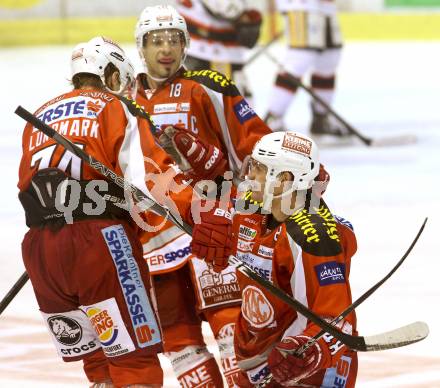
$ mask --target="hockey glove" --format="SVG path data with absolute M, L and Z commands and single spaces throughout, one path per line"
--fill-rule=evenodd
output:
M 313 193 L 320 199 L 325 192 L 328 185 L 330 181 L 330 175 L 322 164 L 320 164 L 319 173 L 315 180 L 314 188 Z
M 236 23 L 237 37 L 237 43 L 248 48 L 253 48 L 256 44 L 259 38 L 260 34 L 260 29 L 262 22 L 262 16 L 260 12 L 254 9 L 243 12 L 243 13 L 239 18 Z
M 231 253 L 232 248 L 231 233 L 232 228 L 231 213 L 219 208 L 215 208 L 211 210 L 200 214 L 200 223 L 194 225 L 191 246 L 193 254 L 200 258 L 205 259 L 205 261 L 212 264 L 216 272 L 220 272 L 228 266 L 228 259 Z
M 268 359 L 269 368 L 275 380 L 284 386 L 295 385 L 298 381 L 308 377 L 315 373 L 321 368 L 323 357 L 323 353 L 319 341 L 315 343 L 299 356 L 295 356 L 294 352 L 308 341 L 310 337 L 302 335 L 284 338 L 271 352 Z
M 191 178 L 197 181 L 203 179 L 211 180 L 223 174 L 226 169 L 227 163 L 221 150 L 211 144 L 207 145 L 188 131 L 179 126 L 167 126 L 163 131 L 164 135 L 171 139 L 175 150 L 179 156 L 172 155 L 175 159 L 182 171 Z M 160 139 L 164 139 L 163 134 Z

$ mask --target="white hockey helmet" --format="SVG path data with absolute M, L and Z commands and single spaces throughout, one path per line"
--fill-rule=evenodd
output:
M 90 39 L 90 41 L 78 44 L 72 51 L 71 66 L 71 71 L 72 77 L 79 73 L 88 73 L 96 75 L 100 77 L 105 87 L 112 92 L 119 94 L 132 93 L 136 81 L 134 68 L 132 64 L 121 47 L 110 39 L 101 36 Z M 119 90 L 115 91 L 111 90 L 106 86 L 105 77 L 105 69 L 109 63 L 113 63 L 119 71 L 121 85 Z
M 185 20 L 177 11 L 175 8 L 169 5 L 158 5 L 154 6 L 149 6 L 144 9 L 141 14 L 136 25 L 135 32 L 135 37 L 138 50 L 142 60 L 144 61 L 143 50 L 142 52 L 144 37 L 149 32 L 160 30 L 175 29 L 180 31 L 183 35 L 185 43 L 185 47 L 182 62 L 183 62 L 186 55 L 186 51 L 190 43 L 190 38 Z
M 256 161 L 266 166 L 267 170 L 263 201 L 263 208 L 267 210 L 271 209 L 272 201 L 275 196 L 273 194 L 273 188 L 277 181 L 279 174 L 283 172 L 290 172 L 293 176 L 293 180 L 289 189 L 283 192 L 280 196 L 288 195 L 296 191 L 307 190 L 313 186 L 314 180 L 319 173 L 319 152 L 316 144 L 310 137 L 291 131 L 284 132 L 276 132 L 265 135 L 254 146 L 251 157 Z

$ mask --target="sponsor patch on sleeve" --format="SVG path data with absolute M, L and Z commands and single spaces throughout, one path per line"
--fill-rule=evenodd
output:
M 244 124 L 247 121 L 257 115 L 256 114 L 254 110 L 253 110 L 245 99 L 242 99 L 242 100 L 235 104 L 234 107 L 234 111 L 237 117 L 240 122 L 240 124 Z
M 314 268 L 320 285 L 323 286 L 340 283 L 345 283 L 345 264 L 334 261 L 323 263 L 315 266 Z
M 344 218 L 340 216 L 336 215 L 334 215 L 334 217 L 338 223 L 339 223 L 346 226 L 352 230 L 353 232 L 354 230 L 352 223 Z

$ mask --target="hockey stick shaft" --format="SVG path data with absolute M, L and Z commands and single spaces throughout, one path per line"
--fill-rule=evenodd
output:
M 25 285 L 29 278 L 27 272 L 24 272 L 16 282 L 5 296 L 0 303 L 0 314 L 2 313 L 23 287 Z
M 239 262 L 236 268 L 244 274 L 263 286 L 274 295 L 282 300 L 308 319 L 323 329 L 305 345 L 310 346 L 325 333 L 329 333 L 346 345 L 351 348 L 358 351 L 366 351 L 370 349 L 365 342 L 365 338 L 360 336 L 353 336 L 341 332 L 334 326 L 364 301 L 382 285 L 387 280 L 388 280 L 401 265 L 408 256 L 417 242 L 426 225 L 427 219 L 426 217 L 413 242 L 400 260 L 387 275 L 372 287 L 347 308 L 331 322 L 326 322 L 294 298 L 287 294 L 267 280 L 263 278 L 243 263 Z M 303 352 L 305 349 L 300 348 L 298 351 Z
M 62 135 L 57 133 L 55 130 L 40 120 L 31 113 L 22 107 L 18 106 L 15 113 L 61 145 L 84 161 L 96 170 L 123 189 L 130 191 L 133 195 L 137 202 L 148 201 L 151 210 L 169 219 L 184 232 L 191 234 L 192 230 L 191 226 L 175 217 L 172 213 L 161 206 L 135 186 L 127 182 L 113 171 L 91 156 Z M 3 299 L 0 303 L 0 314 L 2 313 L 26 283 L 29 278 L 28 274 L 24 272 Z
M 409 255 L 412 250 L 416 244 L 424 229 L 427 222 L 428 218 L 426 217 L 418 232 L 416 236 L 409 247 L 405 253 L 387 275 L 369 289 L 363 294 L 354 302 L 330 322 L 331 324 L 335 325 L 341 321 L 345 317 L 349 314 L 368 298 L 391 277 L 397 270 L 402 264 Z M 299 356 L 317 341 L 326 333 L 325 330 L 321 330 L 312 338 L 295 352 L 295 355 Z
M 283 36 L 284 32 L 279 32 L 267 43 L 254 52 L 245 62 L 243 67 L 245 67 L 251 64 L 252 63 L 259 57 L 264 53 L 277 41 Z
M 324 100 L 311 88 L 307 86 L 297 77 L 292 74 L 274 57 L 270 53 L 266 52 L 266 56 L 270 59 L 282 70 L 285 75 L 299 87 L 303 89 L 308 93 L 318 102 L 325 108 L 327 112 L 334 116 L 338 121 L 344 125 L 349 132 L 360 139 L 366 146 L 371 146 L 373 142 L 373 139 L 363 134 L 355 128 L 349 123 L 340 115 Z
M 161 215 L 168 218 L 174 223 L 189 234 L 192 234 L 192 228 L 184 222 L 180 224 L 178 219 L 133 185 L 130 184 L 121 177 L 88 154 L 63 136 L 59 134 L 52 128 L 43 122 L 20 106 L 16 109 L 16 113 L 37 128 L 63 146 L 68 150 L 79 157 L 102 174 L 121 187 L 132 192 L 136 200 L 142 201 L 146 199 L 152 202 L 152 209 Z M 287 294 L 282 290 L 276 287 L 243 263 L 241 261 L 237 268 L 247 276 L 257 282 L 292 307 L 301 314 L 338 339 L 349 347 L 355 350 L 365 351 L 367 348 L 364 337 L 359 337 L 346 334 L 341 332 L 298 301 Z
M 279 288 L 275 286 L 269 281 L 262 277 L 244 263 L 237 259 L 236 260 L 236 268 L 247 277 L 259 284 L 276 297 L 281 300 L 299 313 L 318 326 L 322 328 L 325 332 L 330 334 L 347 346 L 355 350 L 363 351 L 367 348 L 363 337 L 352 336 L 341 332 L 330 323 L 324 320 L 299 301 L 289 295 Z M 234 258 L 230 262 L 234 263 Z
M 174 215 L 167 209 L 160 205 L 153 199 L 132 184 L 126 181 L 123 177 L 119 176 L 112 170 L 90 155 L 68 139 L 40 120 L 31 113 L 19 105 L 15 112 L 16 114 L 28 122 L 61 145 L 67 150 L 77 156 L 115 184 L 127 191 L 131 192 L 138 203 L 145 201 L 148 203 L 150 210 L 176 223 L 177 226 L 187 233 L 191 235 L 191 227 L 183 221 L 178 221 Z
M 409 255 L 412 250 L 416 244 L 418 240 L 424 229 L 427 222 L 427 218 L 426 217 L 416 236 L 407 250 L 400 260 L 396 264 L 387 275 L 369 289 L 363 294 L 354 302 L 330 322 L 332 325 L 336 325 L 351 312 L 362 303 L 369 297 L 384 283 L 393 275 Z M 300 356 L 309 348 L 321 338 L 326 332 L 325 330 L 322 330 L 319 332 L 302 346 L 296 350 L 293 354 L 295 356 Z M 262 388 L 266 387 L 268 383 L 272 380 L 272 376 L 270 373 L 263 381 L 258 384 L 258 388 Z

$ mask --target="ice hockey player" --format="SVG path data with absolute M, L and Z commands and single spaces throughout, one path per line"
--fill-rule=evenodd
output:
M 229 169 L 237 176 L 245 156 L 249 155 L 255 142 L 261 137 L 271 131 L 252 109 L 229 78 L 214 70 L 186 71 L 182 66 L 189 44 L 189 36 L 184 18 L 171 6 L 146 7 L 138 20 L 135 32 L 137 46 L 146 71 L 139 75 L 137 101 L 151 116 L 157 128 L 182 125 L 187 131 L 175 129 L 169 138 L 168 133 L 158 131 L 157 136 L 171 154 L 176 148 L 190 166 L 189 172 L 201 179 L 213 179 Z M 190 237 L 168 222 L 157 232 L 145 232 L 142 238 L 145 258 L 152 273 L 163 334 L 165 351 L 182 386 L 193 387 L 198 385 L 223 387 L 222 378 L 213 356 L 207 349 L 202 337 L 200 313 L 207 319 L 219 346 L 223 372 L 230 387 L 234 385 L 233 379 L 238 370 L 233 351 L 233 324 L 239 312 L 240 300 L 236 274 L 234 268 L 227 268 L 219 274 L 191 254 Z M 147 218 L 150 225 L 160 225 L 164 220 L 149 213 Z M 205 147 L 197 138 L 210 146 Z M 223 154 L 227 159 L 227 165 L 223 161 Z
M 237 86 L 248 102 L 252 107 L 251 94 L 251 89 L 248 84 L 247 78 L 243 69 L 249 49 L 253 48 L 258 41 L 262 19 L 261 13 L 255 7 L 249 5 L 245 0 L 178 0 L 177 5 L 177 10 L 185 18 L 191 39 L 191 45 L 188 49 L 188 53 L 185 63 L 185 67 L 190 70 L 198 70 L 210 68 L 219 72 L 234 80 Z
M 77 157 L 28 124 L 23 132 L 23 153 L 19 170 L 19 197 L 25 211 L 26 222 L 30 229 L 25 235 L 22 245 L 22 255 L 43 317 L 58 353 L 66 362 L 82 360 L 85 373 L 93 387 L 162 387 L 163 375 L 157 354 L 162 350 L 161 333 L 149 295 L 150 283 L 148 269 L 144 264 L 142 247 L 128 213 L 114 203 L 123 203 L 125 193 Z M 131 104 L 116 95 L 131 94 L 136 86 L 133 68 L 123 50 L 111 40 L 98 36 L 86 43 L 80 44 L 73 50 L 71 62 L 73 90 L 63 94 L 45 103 L 36 111 L 35 115 L 72 141 L 78 144 L 89 154 L 144 191 L 148 192 L 144 178 L 147 171 L 142 156 L 166 161 L 168 157 L 156 144 L 143 119 L 133 116 Z
M 223 247 L 228 246 L 227 231 L 232 227 L 232 254 L 326 320 L 331 320 L 352 303 L 349 283 L 350 261 L 357 248 L 355 236 L 350 224 L 333 216 L 323 200 L 314 195 L 314 185 L 319 167 L 318 149 L 314 141 L 306 136 L 293 132 L 276 132 L 265 136 L 255 145 L 249 163 L 247 178 L 252 186 L 252 191 L 247 191 L 241 201 L 237 201 L 231 222 L 231 215 L 218 209 L 202 214 L 202 222 L 194 226 L 192 246 L 193 253 L 219 265 L 227 265 L 228 259 Z M 260 382 L 271 372 L 273 378 L 270 387 L 286 386 L 343 387 L 354 387 L 357 371 L 357 355 L 331 335 L 324 335 L 300 356 L 296 356 L 292 353 L 319 332 L 320 328 L 275 297 L 262 286 L 239 273 L 239 279 L 242 295 L 241 313 L 235 327 L 235 351 L 238 363 L 243 372 L 239 387 L 250 387 Z M 356 319 L 353 312 L 337 325 L 343 332 L 352 333 L 356 331 Z
M 334 95 L 336 80 L 336 70 L 340 60 L 342 45 L 342 39 L 339 24 L 336 13 L 336 5 L 334 0 L 306 0 L 302 1 L 276 0 L 277 10 L 284 15 L 286 36 L 288 46 L 282 63 L 284 67 L 278 73 L 272 93 L 265 121 L 274 131 L 285 130 L 284 117 L 296 95 L 298 87 L 295 81 L 288 75 L 290 74 L 298 78 L 303 77 L 307 72 L 311 71 L 311 88 L 326 102 L 331 105 Z M 324 135 L 330 135 L 338 137 L 347 137 L 350 133 L 343 127 L 338 125 L 331 120 L 324 107 L 314 100 L 311 105 L 312 109 L 312 122 L 310 128 L 311 136 Z

